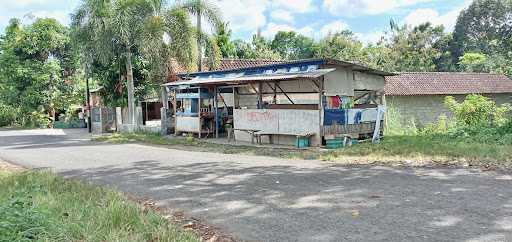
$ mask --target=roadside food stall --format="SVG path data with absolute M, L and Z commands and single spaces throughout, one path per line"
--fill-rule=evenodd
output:
M 180 75 L 180 81 L 165 84 L 163 94 L 164 103 L 169 97 L 174 96 L 175 133 L 194 133 L 201 137 L 219 137 L 226 136 L 227 127 L 233 127 L 235 139 L 242 141 L 295 145 L 299 147 L 329 145 L 334 140 L 338 141 L 344 138 L 358 139 L 371 138 L 381 125 L 385 103 L 384 96 L 384 77 L 392 74 L 352 63 L 329 59 L 312 59 L 224 71 L 203 72 Z

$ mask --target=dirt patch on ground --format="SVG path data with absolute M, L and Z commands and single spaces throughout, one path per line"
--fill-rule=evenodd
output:
M 8 171 L 13 172 L 17 172 L 25 170 L 26 169 L 20 166 L 15 165 L 2 160 L 1 158 L 0 160 L 0 170 Z
M 201 241 L 208 242 L 235 242 L 236 240 L 231 236 L 221 231 L 217 228 L 209 225 L 204 221 L 200 219 L 187 216 L 184 212 L 180 211 L 173 211 L 172 209 L 160 207 L 154 201 L 146 199 L 139 199 L 134 197 L 130 195 L 126 195 L 132 200 L 135 201 L 143 206 L 145 210 L 150 210 L 155 211 L 162 216 L 167 219 L 172 223 L 181 226 L 185 230 L 192 231 L 201 238 Z

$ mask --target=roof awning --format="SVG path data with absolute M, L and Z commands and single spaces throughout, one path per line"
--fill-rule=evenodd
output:
M 236 84 L 240 84 L 257 81 L 277 81 L 299 79 L 314 79 L 336 70 L 334 67 L 330 69 L 319 69 L 307 71 L 299 72 L 274 73 L 270 74 L 248 75 L 242 75 L 244 74 L 229 76 L 221 77 L 201 78 L 197 77 L 190 80 L 181 81 L 175 82 L 171 82 L 163 85 L 168 87 L 177 86 L 206 85 L 223 84 L 231 85 Z

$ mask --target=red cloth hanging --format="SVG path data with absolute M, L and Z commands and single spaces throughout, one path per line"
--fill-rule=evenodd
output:
M 333 108 L 334 108 L 338 109 L 340 106 L 340 98 L 337 96 L 332 96 L 331 99 Z

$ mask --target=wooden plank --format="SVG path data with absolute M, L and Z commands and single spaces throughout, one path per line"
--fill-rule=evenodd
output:
M 276 82 L 276 86 L 282 93 L 283 94 L 284 94 L 291 103 L 291 104 L 295 104 L 291 98 L 290 98 L 286 92 L 284 92 L 284 91 Z

